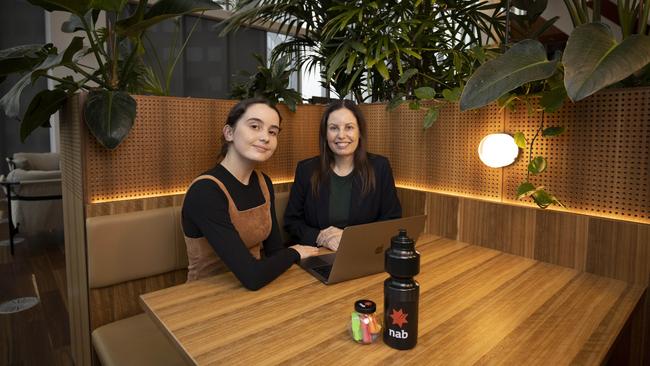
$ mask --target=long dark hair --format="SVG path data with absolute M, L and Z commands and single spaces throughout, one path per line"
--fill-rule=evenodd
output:
M 330 103 L 323 114 L 320 124 L 319 133 L 319 166 L 314 171 L 311 177 L 312 192 L 314 196 L 318 196 L 321 184 L 325 181 L 331 169 L 334 159 L 334 154 L 330 148 L 327 141 L 327 125 L 330 114 L 340 109 L 344 108 L 350 110 L 356 118 L 359 129 L 359 142 L 353 158 L 354 164 L 354 174 L 361 180 L 361 195 L 365 195 L 374 190 L 376 184 L 375 180 L 374 171 L 368 160 L 367 143 L 367 123 L 361 111 L 353 101 L 342 99 Z
M 225 123 L 227 125 L 234 129 L 237 123 L 250 106 L 257 104 L 264 104 L 273 109 L 277 113 L 279 118 L 279 122 L 283 121 L 280 113 L 276 107 L 271 102 L 264 98 L 253 98 L 245 99 L 239 102 L 230 110 Z M 222 143 L 220 152 L 218 158 L 224 158 L 228 151 L 230 143 L 226 141 L 224 136 L 222 134 L 221 141 Z

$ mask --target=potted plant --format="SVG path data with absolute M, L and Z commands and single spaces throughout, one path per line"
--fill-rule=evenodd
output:
M 434 98 L 443 97 L 448 100 L 457 100 L 465 80 L 486 56 L 481 46 L 490 41 L 500 41 L 504 31 L 505 9 L 502 4 L 483 1 L 464 0 L 458 1 L 391 1 L 379 3 L 372 0 L 363 0 L 359 2 L 284 0 L 247 0 L 239 2 L 234 15 L 226 21 L 225 33 L 251 22 L 277 22 L 285 30 L 295 36 L 274 48 L 274 59 L 287 55 L 299 65 L 312 69 L 319 64 L 325 89 L 333 88 L 340 97 L 351 96 L 359 103 L 393 101 L 388 105 L 393 108 L 406 101 L 412 109 L 424 108 L 425 100 L 427 112 L 423 126 L 428 127 L 436 120 L 441 105 Z
M 147 89 L 147 69 L 142 62 L 143 44 L 142 38 L 146 29 L 162 21 L 188 13 L 222 8 L 212 0 L 160 0 L 148 8 L 146 0 L 140 0 L 132 13 L 128 14 L 128 0 L 27 0 L 32 4 L 41 7 L 47 11 L 63 11 L 71 14 L 69 20 L 63 24 L 61 31 L 71 33 L 82 31 L 84 36 L 75 36 L 65 50 L 60 51 L 51 44 L 18 46 L 0 51 L 0 82 L 4 81 L 7 75 L 16 73 L 23 76 L 0 100 L 0 105 L 9 117 L 19 117 L 20 96 L 24 88 L 40 78 L 48 78 L 58 82 L 53 90 L 42 90 L 34 96 L 21 119 L 21 139 L 23 140 L 39 126 L 49 126 L 49 118 L 62 107 L 68 97 L 81 90 L 89 92 L 84 107 L 84 118 L 89 130 L 105 148 L 114 149 L 122 142 L 132 128 L 136 112 L 136 103 L 129 93 L 137 93 Z M 77 77 L 68 76 L 60 78 L 47 73 L 53 68 L 64 68 L 69 70 Z M 93 66 L 86 65 L 79 60 L 86 55 L 92 55 L 97 65 Z M 98 26 L 98 18 L 106 14 L 106 26 Z

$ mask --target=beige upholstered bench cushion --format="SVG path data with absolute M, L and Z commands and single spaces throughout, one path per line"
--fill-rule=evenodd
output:
M 165 208 L 89 218 L 86 221 L 88 252 L 89 288 L 98 288 L 123 282 L 152 276 L 187 267 L 187 257 L 184 239 L 181 228 L 180 217 L 180 207 Z
M 113 322 L 98 328 L 92 334 L 92 342 L 102 366 L 158 366 L 187 365 L 180 352 L 152 321 L 146 313 Z

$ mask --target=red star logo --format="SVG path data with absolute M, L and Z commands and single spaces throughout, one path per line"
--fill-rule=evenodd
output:
M 406 319 L 408 315 L 407 313 L 403 312 L 402 308 L 398 310 L 393 309 L 392 314 L 388 315 L 392 318 L 392 323 L 393 325 L 397 325 L 401 328 L 404 326 L 402 325 L 409 322 Z

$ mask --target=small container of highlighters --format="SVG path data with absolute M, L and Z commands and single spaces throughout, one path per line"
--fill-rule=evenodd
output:
M 349 329 L 351 336 L 355 342 L 363 344 L 369 344 L 375 341 L 381 333 L 381 325 L 375 313 L 376 309 L 376 305 L 373 301 L 364 299 L 362 300 L 357 300 L 354 305 L 354 310 L 351 314 L 351 319 Z

